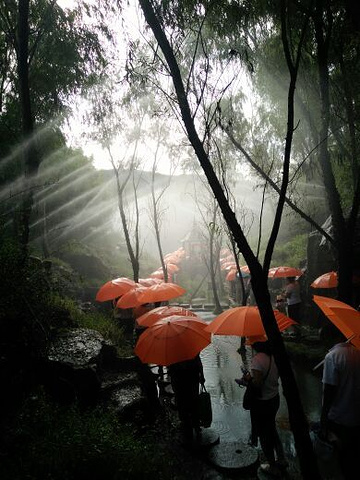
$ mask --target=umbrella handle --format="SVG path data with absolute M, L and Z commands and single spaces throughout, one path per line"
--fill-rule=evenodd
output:
M 324 364 L 325 360 L 324 358 L 323 360 L 316 365 L 312 370 L 314 371 Z M 354 334 L 344 343 L 349 343 L 356 335 Z

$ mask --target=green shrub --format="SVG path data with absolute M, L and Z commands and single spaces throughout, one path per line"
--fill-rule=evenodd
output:
M 85 328 L 96 330 L 106 339 L 110 340 L 116 347 L 119 355 L 123 355 L 127 356 L 132 354 L 132 348 L 128 343 L 124 335 L 123 329 L 118 325 L 117 325 L 112 317 L 112 315 L 100 312 L 89 312 L 83 313 L 72 299 L 64 298 L 54 295 L 52 298 L 52 302 L 53 306 L 57 306 L 66 309 L 68 312 L 71 320 L 76 327 Z
M 276 266 L 283 265 L 287 265 L 293 267 L 300 267 L 302 263 L 307 257 L 307 248 L 308 234 L 302 234 L 296 236 L 290 241 L 285 244 L 280 246 L 278 245 L 275 247 L 272 259 L 272 265 Z
M 0 479 L 5 480 L 36 480 L 49 479 L 53 480 L 108 479 L 143 479 L 156 477 L 160 479 L 171 478 L 169 460 L 161 456 L 156 445 L 144 436 L 137 435 L 129 425 L 121 424 L 115 414 L 97 407 L 89 410 L 82 410 L 76 405 L 63 407 L 49 400 L 41 389 L 32 394 L 23 404 L 13 426 L 7 449 L 7 455 L 3 457 L 0 468 Z

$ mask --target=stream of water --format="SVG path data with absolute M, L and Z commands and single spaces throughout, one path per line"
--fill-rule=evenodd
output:
M 250 419 L 249 412 L 244 410 L 242 406 L 242 400 L 244 389 L 239 387 L 233 379 L 242 377 L 241 367 L 242 360 L 238 350 L 240 343 L 240 337 L 213 335 L 212 343 L 201 352 L 201 356 L 207 388 L 211 395 L 213 411 L 213 422 L 211 426 L 219 435 L 222 442 L 242 441 L 246 443 L 250 435 Z M 319 375 L 315 375 L 310 369 L 294 363 L 293 368 L 305 414 L 309 422 L 317 422 L 320 416 L 322 383 Z M 281 403 L 277 418 L 277 424 L 286 454 L 289 460 L 296 457 L 293 436 L 289 425 L 287 405 L 285 399 L 281 394 Z M 215 317 L 209 312 L 196 312 L 206 321 L 210 321 Z M 246 355 L 250 361 L 251 355 L 251 348 L 247 347 Z

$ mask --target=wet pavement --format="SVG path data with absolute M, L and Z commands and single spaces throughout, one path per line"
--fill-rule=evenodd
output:
M 241 368 L 242 360 L 238 350 L 241 338 L 232 336 L 216 336 L 212 337 L 212 343 L 201 352 L 201 356 L 206 382 L 206 387 L 211 396 L 213 415 L 213 421 L 210 428 L 214 430 L 219 436 L 220 448 L 239 442 L 247 445 L 250 435 L 250 413 L 242 408 L 242 400 L 245 389 L 240 387 L 233 380 L 242 376 Z M 309 370 L 304 369 L 299 366 L 294 365 L 294 371 L 298 386 L 301 385 L 300 394 L 302 398 L 304 410 L 309 422 L 315 422 L 319 420 L 319 411 L 321 403 L 321 380 Z M 301 479 L 292 433 L 289 426 L 287 407 L 285 399 L 281 395 L 281 403 L 277 418 L 277 423 L 280 437 L 284 446 L 286 456 L 289 463 L 287 474 L 282 478 Z M 211 312 L 195 312 L 206 321 L 210 321 L 215 317 Z M 251 357 L 251 348 L 247 346 L 246 357 L 249 361 Z M 263 461 L 261 449 L 256 447 L 261 461 Z

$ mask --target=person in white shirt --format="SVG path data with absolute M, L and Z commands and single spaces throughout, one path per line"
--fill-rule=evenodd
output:
M 360 457 L 360 350 L 347 341 L 339 330 L 334 325 L 331 337 L 333 346 L 325 357 L 323 375 L 323 395 L 320 427 L 320 434 L 325 440 L 335 436 L 338 439 L 336 443 L 338 447 L 339 461 L 344 479 L 354 479 L 354 473 L 358 467 L 358 461 Z
M 286 280 L 287 284 L 284 291 L 284 295 L 286 299 L 287 304 L 288 316 L 292 319 L 299 323 L 300 323 L 301 319 L 301 314 L 300 310 L 301 306 L 300 285 L 298 281 L 296 281 L 295 277 L 287 277 Z
M 261 447 L 268 463 L 262 464 L 259 469 L 274 476 L 281 476 L 281 467 L 287 466 L 282 445 L 277 431 L 275 419 L 280 404 L 279 389 L 279 373 L 273 356 L 271 352 L 269 341 L 257 341 L 252 344 L 252 348 L 254 353 L 251 363 L 251 373 L 244 378 L 247 382 L 251 381 L 253 386 L 258 389 L 258 396 L 250 410 L 251 419 L 253 434 L 258 436 L 260 441 Z M 277 459 L 274 458 L 276 453 Z

